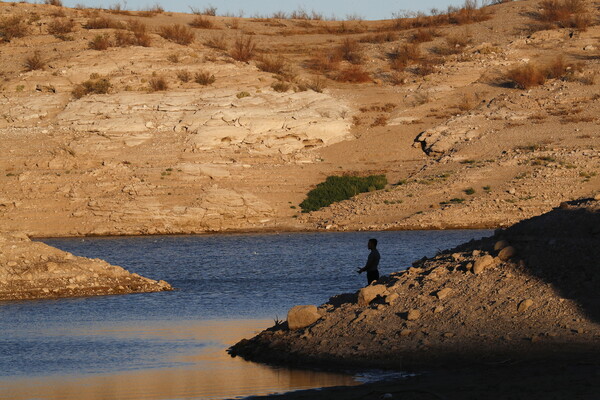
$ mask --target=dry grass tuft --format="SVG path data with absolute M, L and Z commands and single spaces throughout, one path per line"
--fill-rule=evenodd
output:
M 94 79 L 91 79 L 80 84 L 76 85 L 72 92 L 74 98 L 78 99 L 86 95 L 93 94 L 105 94 L 109 92 L 111 86 L 110 81 L 106 78 L 98 78 Z
M 219 35 L 215 34 L 211 36 L 204 42 L 204 46 L 205 45 L 209 47 L 221 50 L 226 50 L 227 48 L 227 44 L 225 34 L 221 34 Z
M 411 43 L 421 43 L 428 42 L 432 41 L 435 37 L 439 35 L 437 31 L 435 29 L 431 28 L 420 28 L 415 32 L 414 32 L 410 39 Z
M 419 44 L 415 43 L 413 44 L 404 44 L 393 49 L 387 56 L 390 61 L 390 67 L 394 70 L 399 71 L 404 69 L 409 65 L 420 61 L 421 57 L 421 53 L 420 49 Z
M 190 81 L 192 77 L 190 72 L 186 70 L 180 70 L 182 71 L 178 71 L 176 75 L 179 80 L 184 83 L 186 83 Z
M 341 59 L 345 60 L 353 64 L 359 64 L 363 62 L 363 57 L 361 53 L 361 48 L 360 44 L 353 39 L 349 38 L 345 38 L 342 42 L 336 49 Z
M 45 62 L 41 55 L 40 50 L 35 50 L 37 51 L 34 51 L 33 55 L 26 57 L 24 64 L 25 69 L 28 71 L 39 70 L 44 68 L 45 64 Z
M 335 71 L 339 68 L 340 58 L 338 54 L 333 52 L 321 51 L 313 55 L 305 64 L 307 68 L 316 72 L 322 73 L 326 73 L 330 72 Z
M 568 27 L 582 29 L 587 28 L 591 23 L 591 17 L 587 14 L 588 8 L 586 0 L 543 0 L 540 4 L 543 9 L 534 16 L 543 23 L 555 24 L 559 27 Z
M 270 86 L 277 92 L 287 92 L 291 87 L 292 86 L 288 83 L 280 81 L 274 83 Z
M 58 18 L 52 20 L 48 25 L 48 33 L 54 35 L 61 35 L 72 32 L 75 25 L 75 22 L 71 19 L 62 18 Z
M 123 29 L 124 27 L 123 23 L 119 22 L 107 17 L 97 17 L 95 18 L 89 19 L 83 27 L 86 29 Z
M 201 16 L 198 16 L 192 20 L 189 24 L 191 26 L 195 28 L 204 29 L 213 29 L 214 27 L 214 23 L 209 19 L 205 17 Z
M 382 33 L 370 34 L 362 37 L 359 41 L 362 43 L 376 43 L 374 44 L 389 42 L 394 42 L 399 38 L 397 33 L 393 32 L 384 32 Z
M 234 59 L 238 61 L 247 62 L 253 58 L 256 46 L 255 42 L 251 36 L 241 36 L 243 35 L 237 37 L 234 43 L 233 47 L 230 52 L 230 56 Z
M 168 90 L 168 84 L 167 80 L 163 77 L 154 77 L 149 80 L 149 90 L 152 92 L 160 91 L 164 91 Z
M 261 71 L 278 74 L 282 74 L 286 68 L 286 64 L 285 59 L 281 56 L 262 56 L 256 65 Z
M 200 71 L 195 74 L 194 79 L 195 82 L 201 85 L 209 85 L 215 82 L 216 80 L 215 75 L 210 73 L 206 71 Z
M 530 62 L 512 69 L 508 72 L 507 77 L 514 86 L 521 89 L 528 89 L 535 86 L 542 85 L 549 79 L 568 79 L 576 71 L 581 72 L 582 68 L 580 65 L 574 65 L 567 62 L 561 54 L 555 58 L 544 64 L 539 64 L 535 62 Z
M 188 45 L 192 43 L 195 39 L 195 34 L 191 29 L 186 26 L 179 24 L 171 24 L 173 25 L 161 26 L 158 33 L 163 38 L 181 45 Z
M 9 41 L 15 38 L 19 38 L 28 35 L 29 31 L 29 27 L 24 18 L 18 15 L 14 15 L 14 16 L 1 19 L 0 22 L 0 36 L 4 39 Z
M 100 51 L 107 50 L 109 46 L 110 48 L 111 43 L 110 39 L 108 35 L 98 35 L 94 37 L 94 39 L 89 42 L 89 48 L 94 50 L 98 50 Z
M 361 83 L 371 81 L 371 77 L 368 72 L 367 72 L 359 65 L 350 65 L 350 66 L 342 70 L 336 75 L 335 79 L 340 82 L 357 83 Z
M 59 7 L 63 7 L 63 4 L 61 0 L 44 0 L 44 4 L 49 5 L 51 5 Z

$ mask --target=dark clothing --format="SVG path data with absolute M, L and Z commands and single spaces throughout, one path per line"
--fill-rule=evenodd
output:
M 378 280 L 379 278 L 379 274 L 378 270 L 374 270 L 376 271 L 367 271 L 367 276 L 368 284 L 370 284 L 374 281 Z
M 359 270 L 359 272 L 367 271 L 367 276 L 368 284 L 374 281 L 379 279 L 379 275 L 378 266 L 380 259 L 380 254 L 377 249 L 372 249 L 368 257 L 365 267 Z
M 377 249 L 372 249 L 368 257 L 367 262 L 365 266 L 362 270 L 367 272 L 374 271 L 378 271 L 378 266 L 380 259 L 380 254 Z

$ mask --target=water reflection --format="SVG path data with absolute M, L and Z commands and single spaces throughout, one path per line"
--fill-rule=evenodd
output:
M 273 323 L 267 320 L 248 320 L 244 321 L 195 321 L 174 323 L 170 321 L 145 325 L 126 326 L 122 324 L 99 328 L 85 327 L 72 335 L 93 335 L 108 340 L 150 341 L 181 344 L 172 348 L 172 352 L 163 353 L 164 362 L 174 366 L 166 368 L 144 369 L 101 374 L 77 374 L 44 376 L 12 379 L 8 377 L 0 380 L 0 392 L 5 399 L 43 399 L 62 400 L 77 399 L 81 400 L 138 399 L 219 399 L 262 394 L 317 387 L 358 384 L 352 376 L 339 374 L 269 367 L 244 361 L 238 358 L 232 359 L 224 352 L 227 347 L 243 337 L 249 337 Z

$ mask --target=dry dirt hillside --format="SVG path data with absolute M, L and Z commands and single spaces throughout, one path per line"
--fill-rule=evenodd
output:
M 599 110 L 600 65 L 598 3 L 527 0 L 474 9 L 468 7 L 434 15 L 378 21 L 324 21 L 317 15 L 274 16 L 267 18 L 243 18 L 145 11 L 73 9 L 48 4 L 0 3 L 0 225 L 2 231 L 24 231 L 31 235 L 141 234 L 274 229 L 397 229 L 502 226 L 548 210 L 562 201 L 595 194 L 600 187 Z M 302 214 L 298 206 L 309 190 L 328 176 L 341 174 L 386 174 L 389 186 L 310 214 Z

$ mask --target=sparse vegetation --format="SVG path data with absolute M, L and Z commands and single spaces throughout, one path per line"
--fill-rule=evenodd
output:
M 154 77 L 149 80 L 149 90 L 153 92 L 158 91 L 164 91 L 168 89 L 168 83 L 164 77 Z
M 534 61 L 527 62 L 526 64 L 514 68 L 509 71 L 507 77 L 514 86 L 521 89 L 528 89 L 535 86 L 542 85 L 546 82 L 547 79 L 558 79 L 566 77 L 570 73 L 572 73 L 573 66 L 567 63 L 562 55 L 560 55 L 544 65 Z
M 72 32 L 75 25 L 75 23 L 72 19 L 62 18 L 56 18 L 49 22 L 47 28 L 48 26 L 48 33 L 55 35 L 61 35 Z
M 90 49 L 102 51 L 108 49 L 109 46 L 110 48 L 111 43 L 110 39 L 108 35 L 96 35 L 93 40 L 92 39 L 89 43 L 89 47 Z
M 195 74 L 194 79 L 195 82 L 202 85 L 209 85 L 215 82 L 216 80 L 215 75 L 210 73 L 206 71 L 200 71 Z
M 282 74 L 286 65 L 285 59 L 280 56 L 265 56 L 260 58 L 256 65 L 261 71 L 278 74 Z
M 236 97 L 239 99 L 247 97 L 250 97 L 250 93 L 246 91 L 242 91 L 242 92 L 237 93 Z
M 325 181 L 319 184 L 307 194 L 307 197 L 300 205 L 302 212 L 306 212 L 315 211 L 339 201 L 346 200 L 360 193 L 383 189 L 387 183 L 386 175 L 371 175 L 366 177 L 350 176 L 328 176 Z
M 51 5 L 59 7 L 62 7 L 63 5 L 61 0 L 44 0 L 44 4 Z
M 291 87 L 292 86 L 288 83 L 282 81 L 278 81 L 274 83 L 270 86 L 277 92 L 287 92 Z
M 201 16 L 196 16 L 189 24 L 189 25 L 195 28 L 204 29 L 210 29 L 214 28 L 214 23 L 209 19 L 205 17 Z
M 45 65 L 45 62 L 39 50 L 35 50 L 37 51 L 34 51 L 33 55 L 26 57 L 24 64 L 25 69 L 28 71 L 43 69 Z
M 353 39 L 345 38 L 336 50 L 339 54 L 340 58 L 349 62 L 353 64 L 360 64 L 363 59 L 361 52 L 360 44 Z
M 106 78 L 99 78 L 91 77 L 90 79 L 80 84 L 76 85 L 72 92 L 74 98 L 78 99 L 86 95 L 93 94 L 105 94 L 109 92 L 111 85 L 110 81 Z
M 107 17 L 98 17 L 89 19 L 83 27 L 86 29 L 120 29 L 124 28 L 124 24 Z
M 181 70 L 176 73 L 177 78 L 182 82 L 185 83 L 190 81 L 192 77 L 190 72 L 186 70 Z
M 359 83 L 367 82 L 371 80 L 371 76 L 361 66 L 357 65 L 351 65 L 348 67 L 343 69 L 336 75 L 335 79 L 340 82 Z
M 11 39 L 27 36 L 29 32 L 29 27 L 24 18 L 18 15 L 15 15 L 10 17 L 4 18 L 0 20 L 0 37 L 8 41 L 13 40 Z
M 473 195 L 475 193 L 475 189 L 474 189 L 471 187 L 468 188 L 463 190 L 463 192 L 467 195 Z
M 541 28 L 550 28 L 554 27 L 567 28 L 574 28 L 584 30 L 592 23 L 592 19 L 588 12 L 587 4 L 585 0 L 545 0 L 540 3 L 541 9 L 534 17 L 543 24 Z
M 165 39 L 176 43 L 182 45 L 188 45 L 192 43 L 195 39 L 195 34 L 191 29 L 186 26 L 179 24 L 171 24 L 173 25 L 161 26 L 158 32 L 159 35 Z
M 243 36 L 241 35 L 236 38 L 233 47 L 230 52 L 232 58 L 238 61 L 247 62 L 253 58 L 256 46 L 255 42 L 251 36 Z
M 227 48 L 227 44 L 226 39 L 224 34 L 215 34 L 211 36 L 204 42 L 206 46 L 217 49 L 222 50 L 226 50 Z

